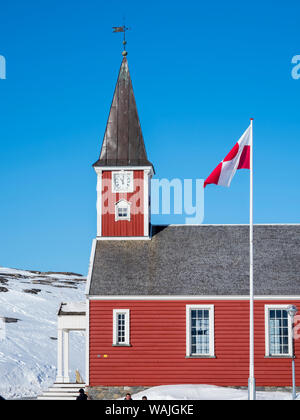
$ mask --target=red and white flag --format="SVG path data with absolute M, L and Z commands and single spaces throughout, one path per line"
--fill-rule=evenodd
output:
M 214 184 L 229 187 L 233 177 L 237 169 L 250 169 L 250 178 L 249 223 L 249 300 L 250 304 L 249 343 L 249 374 L 248 385 L 249 399 L 254 401 L 255 397 L 254 357 L 254 296 L 253 265 L 253 119 L 252 117 L 250 125 L 239 140 L 225 158 L 214 170 L 204 182 L 204 188 L 209 184 Z
M 204 182 L 204 188 L 209 184 L 214 184 L 229 187 L 233 177 L 237 169 L 250 169 L 250 152 L 252 133 L 252 125 L 250 125 L 239 140 L 225 158 L 214 170 Z

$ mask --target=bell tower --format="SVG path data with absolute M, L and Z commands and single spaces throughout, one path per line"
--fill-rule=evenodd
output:
M 150 182 L 154 172 L 153 164 L 148 161 L 140 123 L 137 110 L 126 54 L 124 50 L 121 65 L 106 128 L 99 159 L 93 166 L 97 174 L 97 237 L 104 239 L 150 239 Z

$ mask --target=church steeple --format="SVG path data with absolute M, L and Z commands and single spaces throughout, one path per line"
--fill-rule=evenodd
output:
M 136 239 L 150 239 L 150 220 L 151 216 L 150 207 L 151 179 L 154 173 L 153 165 L 148 159 L 146 151 L 131 81 L 125 49 L 113 98 L 99 159 L 93 166 L 97 174 L 97 237 L 104 239 L 126 239 L 134 237 Z
M 116 166 L 130 167 L 133 166 L 149 166 L 153 167 L 152 163 L 148 160 L 136 104 L 127 59 L 124 55 L 121 66 L 110 111 L 103 142 L 99 159 L 93 166 L 95 167 Z

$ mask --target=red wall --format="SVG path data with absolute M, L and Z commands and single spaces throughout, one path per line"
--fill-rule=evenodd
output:
M 168 384 L 209 384 L 235 386 L 247 386 L 249 367 L 249 302 L 245 301 L 107 301 L 90 301 L 90 386 L 135 385 L 153 386 Z M 258 386 L 291 386 L 291 359 L 265 358 L 265 304 L 288 304 L 287 301 L 272 301 L 255 301 L 255 375 Z M 198 304 L 215 304 L 215 358 L 186 358 L 186 304 Z M 113 309 L 130 309 L 130 337 L 131 347 L 112 347 Z M 296 384 L 300 384 L 300 361 L 296 358 Z M 296 355 L 300 353 L 300 342 L 296 340 L 295 347 Z M 300 310 L 300 302 L 289 302 L 297 305 Z M 106 354 L 107 358 L 102 357 Z
M 102 236 L 144 236 L 144 188 L 143 184 L 144 176 L 144 171 L 134 171 L 134 193 L 112 193 L 112 189 L 111 185 L 112 179 L 112 171 L 103 171 L 102 178 L 103 189 L 102 192 Z M 117 202 L 123 198 L 132 203 L 131 209 L 134 207 L 138 210 L 138 214 L 131 214 L 131 221 L 115 221 L 115 211 L 114 213 L 115 203 Z M 110 212 L 106 212 L 108 208 Z

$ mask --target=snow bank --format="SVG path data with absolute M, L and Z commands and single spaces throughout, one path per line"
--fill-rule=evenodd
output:
M 133 395 L 133 400 L 141 400 L 145 394 L 149 400 L 248 400 L 248 390 L 236 389 L 225 387 L 220 387 L 209 385 L 165 385 L 150 388 L 146 390 Z M 269 392 L 257 391 L 257 400 L 291 400 L 292 398 L 291 393 L 285 392 Z

